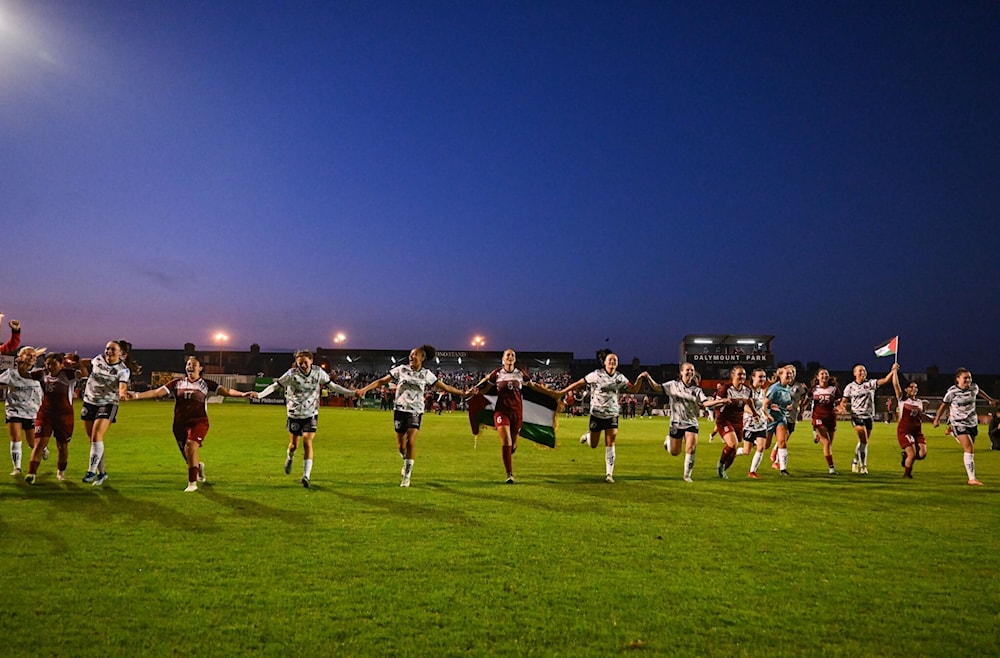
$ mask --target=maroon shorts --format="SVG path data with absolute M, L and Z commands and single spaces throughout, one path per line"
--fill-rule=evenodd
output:
M 522 426 L 521 418 L 514 414 L 497 411 L 494 414 L 494 426 L 498 427 L 502 425 L 506 425 L 510 427 L 511 436 L 518 436 Z
M 812 425 L 815 430 L 815 428 L 824 427 L 831 433 L 835 431 L 836 427 L 836 416 L 819 417 L 814 417 L 812 420 Z
M 37 437 L 42 438 L 55 437 L 57 443 L 68 443 L 71 439 L 74 427 L 74 414 L 71 409 L 68 413 L 54 414 L 50 413 L 46 413 L 39 415 L 35 422 L 35 433 Z
M 729 433 L 734 433 L 739 441 L 743 440 L 743 434 L 744 432 L 742 420 L 740 422 L 722 421 L 716 421 L 716 431 L 720 436 L 724 436 Z
M 916 447 L 917 445 L 926 444 L 926 441 L 922 431 L 918 430 L 916 434 L 903 430 L 897 430 L 897 439 L 899 444 L 902 449 L 913 446 Z
M 209 423 L 207 418 L 196 421 L 180 424 L 174 424 L 173 429 L 173 433 L 178 444 L 182 445 L 189 441 L 195 441 L 200 447 L 209 429 Z

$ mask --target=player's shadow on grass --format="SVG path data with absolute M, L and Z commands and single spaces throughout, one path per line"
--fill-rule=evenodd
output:
M 358 503 L 382 509 L 396 516 L 408 519 L 417 518 L 436 520 L 448 525 L 473 526 L 473 527 L 482 525 L 463 512 L 457 512 L 453 509 L 443 510 L 439 509 L 434 506 L 409 501 L 391 500 L 348 493 L 344 491 L 333 491 L 334 495 Z
M 198 494 L 214 503 L 229 509 L 237 516 L 248 518 L 255 518 L 281 521 L 293 526 L 300 526 L 310 520 L 310 515 L 301 511 L 273 507 L 251 500 L 236 497 L 220 493 L 216 488 L 210 485 L 203 485 Z
M 214 521 L 203 516 L 186 515 L 173 508 L 148 501 L 139 501 L 125 496 L 112 485 L 106 484 L 99 488 L 83 487 L 84 491 L 92 489 L 79 498 L 90 504 L 86 506 L 85 511 L 94 516 L 99 523 L 104 523 L 111 517 L 131 517 L 136 524 L 153 522 L 166 527 L 195 532 L 216 532 L 218 528 Z
M 485 482 L 480 486 L 459 489 L 443 484 L 432 482 L 425 485 L 429 488 L 461 498 L 473 498 L 492 501 L 508 505 L 515 504 L 535 509 L 558 513 L 566 513 L 575 511 L 579 508 L 574 505 L 566 505 L 522 497 L 517 495 L 515 490 L 527 488 L 525 484 L 512 484 Z

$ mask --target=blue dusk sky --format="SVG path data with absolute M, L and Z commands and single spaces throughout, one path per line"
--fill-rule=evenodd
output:
M 608 344 L 626 361 L 674 362 L 684 334 L 773 334 L 777 358 L 846 368 L 859 359 L 881 373 L 890 362 L 873 358 L 872 346 L 898 333 L 903 371 L 966 366 L 976 371 L 1000 373 L 1000 312 L 995 294 L 1000 272 L 1000 4 L 993 2 L 339 2 L 0 0 L 0 219 L 4 247 L 0 312 L 23 321 L 25 342 L 57 349 L 98 349 L 107 339 L 125 337 L 138 348 L 208 347 L 223 330 L 232 349 L 330 348 L 339 330 L 352 348 L 404 348 L 427 342 L 445 350 L 468 349 L 472 335 L 485 335 L 490 349 L 571 351 L 584 358 Z

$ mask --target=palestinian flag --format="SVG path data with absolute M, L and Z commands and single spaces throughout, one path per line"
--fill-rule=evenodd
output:
M 555 432 L 557 422 L 558 401 L 550 396 L 538 392 L 525 386 L 522 390 L 522 406 L 523 416 L 520 436 L 551 448 L 555 448 L 556 440 Z M 497 399 L 496 390 L 492 384 L 470 398 L 468 407 L 470 423 L 473 435 L 478 435 L 482 425 L 493 428 L 493 413 Z
M 898 336 L 896 336 L 875 347 L 874 350 L 875 355 L 879 357 L 891 356 L 897 354 Z

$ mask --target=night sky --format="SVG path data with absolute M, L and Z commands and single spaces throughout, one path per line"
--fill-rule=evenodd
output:
M 1000 4 L 993 2 L 331 2 L 0 0 L 0 221 L 4 250 L 0 311 L 23 322 L 25 343 L 91 351 L 120 336 L 143 348 L 209 347 L 220 330 L 230 335 L 228 349 L 330 347 L 339 330 L 350 348 L 406 348 L 427 342 L 445 350 L 468 349 L 472 335 L 485 335 L 488 349 L 571 351 L 584 358 L 608 344 L 626 361 L 674 362 L 684 334 L 773 334 L 778 360 L 818 361 L 837 370 L 862 359 L 879 374 L 891 364 L 872 355 L 873 346 L 899 333 L 902 370 L 919 371 L 931 365 L 1000 374 L 1000 312 L 995 292 L 1000 276 Z

